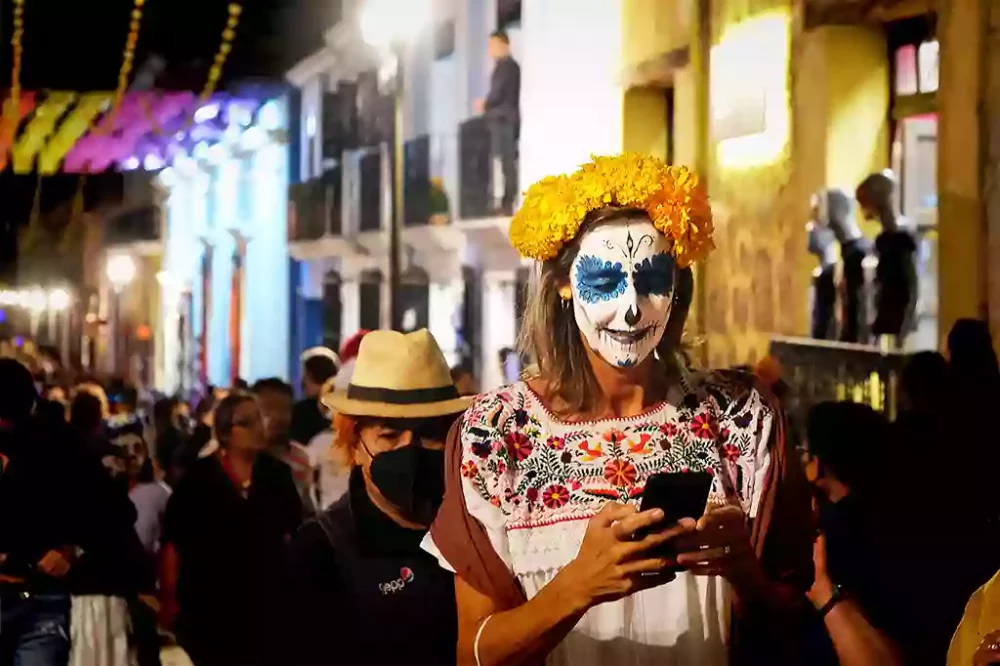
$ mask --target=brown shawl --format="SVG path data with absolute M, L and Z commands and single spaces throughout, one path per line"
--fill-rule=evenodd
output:
M 784 413 L 767 388 L 757 385 L 757 389 L 775 412 L 770 439 L 771 461 L 752 531 L 752 543 L 767 575 L 787 590 L 787 615 L 800 615 L 802 594 L 812 581 L 812 544 L 815 531 L 811 511 L 811 496 L 793 445 L 786 436 L 787 426 Z M 430 533 L 441 554 L 466 583 L 492 600 L 498 612 L 516 608 L 527 601 L 524 591 L 494 549 L 482 525 L 467 512 L 461 474 L 462 454 L 461 431 L 463 419 L 459 419 L 451 429 L 447 440 L 445 465 L 446 487 L 444 500 Z M 752 632 L 744 619 L 751 614 L 737 608 L 731 643 L 734 663 L 795 663 L 786 654 L 761 654 L 760 650 L 780 649 L 781 653 L 788 652 L 787 616 L 779 618 L 773 613 L 766 613 L 766 618 L 755 610 Z M 743 634 L 756 634 L 752 647 L 737 646 Z M 768 638 L 758 636 L 765 627 Z M 783 650 L 775 643 L 784 643 Z

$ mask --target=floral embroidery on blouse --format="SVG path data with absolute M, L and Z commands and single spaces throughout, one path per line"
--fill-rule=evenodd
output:
M 716 477 L 712 493 L 714 501 L 725 501 L 722 474 L 726 473 L 745 509 L 753 488 L 756 457 L 773 414 L 746 377 L 732 373 L 716 373 L 703 377 L 678 405 L 664 403 L 637 417 L 588 423 L 565 423 L 550 415 L 525 383 L 519 382 L 480 397 L 466 414 L 462 435 L 463 451 L 462 475 L 477 495 L 502 511 L 509 530 L 592 516 L 605 501 L 638 502 L 649 476 L 655 473 L 677 471 L 707 471 Z

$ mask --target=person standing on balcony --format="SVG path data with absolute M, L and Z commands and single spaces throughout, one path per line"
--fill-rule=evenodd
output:
M 517 167 L 520 120 L 519 102 L 521 74 L 519 64 L 512 58 L 508 34 L 499 29 L 490 35 L 488 46 L 489 56 L 495 63 L 487 99 L 477 101 L 477 111 L 486 115 L 491 139 L 491 153 L 496 175 L 498 164 L 502 177 L 502 193 L 497 212 L 503 215 L 512 215 L 518 188 L 518 172 Z M 498 179 L 494 177 L 494 193 L 498 191 Z
M 916 262 L 918 247 L 917 239 L 899 213 L 894 202 L 896 183 L 887 173 L 876 173 L 867 177 L 856 189 L 856 198 L 867 220 L 878 220 L 883 230 L 876 239 L 875 246 L 879 261 L 876 271 L 875 318 L 871 331 L 876 338 L 886 336 L 893 340 L 895 347 L 902 348 L 906 335 L 914 330 L 918 288 L 918 282 Z

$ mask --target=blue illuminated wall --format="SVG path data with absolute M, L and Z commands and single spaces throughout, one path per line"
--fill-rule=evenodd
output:
M 239 376 L 250 381 L 273 376 L 289 379 L 290 292 L 287 235 L 287 195 L 289 182 L 286 141 L 278 139 L 289 118 L 285 100 L 271 100 L 260 109 L 253 127 L 232 132 L 220 151 L 214 147 L 209 159 L 181 157 L 160 177 L 168 192 L 164 268 L 175 293 L 184 288 L 191 291 L 194 313 L 187 348 L 194 349 L 201 331 L 203 238 L 212 245 L 211 291 L 208 312 L 208 382 L 221 386 L 229 386 L 233 342 L 230 338 L 230 314 L 235 242 L 232 231 L 236 230 L 249 240 L 244 261 Z M 162 330 L 166 332 L 163 365 L 167 391 L 175 389 L 180 379 L 176 371 L 179 353 L 175 334 L 177 294 L 165 294 Z

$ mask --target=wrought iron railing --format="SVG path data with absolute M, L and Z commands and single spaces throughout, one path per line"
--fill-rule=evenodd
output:
M 459 130 L 460 191 L 459 198 L 459 213 L 461 218 L 466 219 L 489 217 L 493 211 L 492 166 L 489 130 L 484 116 L 479 116 L 470 119 L 461 124 Z
M 289 198 L 292 210 L 292 217 L 290 221 L 290 240 L 295 241 L 315 240 L 329 234 L 337 235 L 341 233 L 341 173 L 338 167 L 327 171 L 320 177 L 301 183 L 292 184 L 289 188 Z
M 875 347 L 802 338 L 775 337 L 771 341 L 770 352 L 780 363 L 782 370 L 781 377 L 790 389 L 784 406 L 795 422 L 801 425 L 812 406 L 820 402 L 849 400 L 870 405 L 875 409 L 884 412 L 889 419 L 894 419 L 898 409 L 898 388 L 901 371 L 907 360 L 907 354 L 896 351 L 883 351 Z

